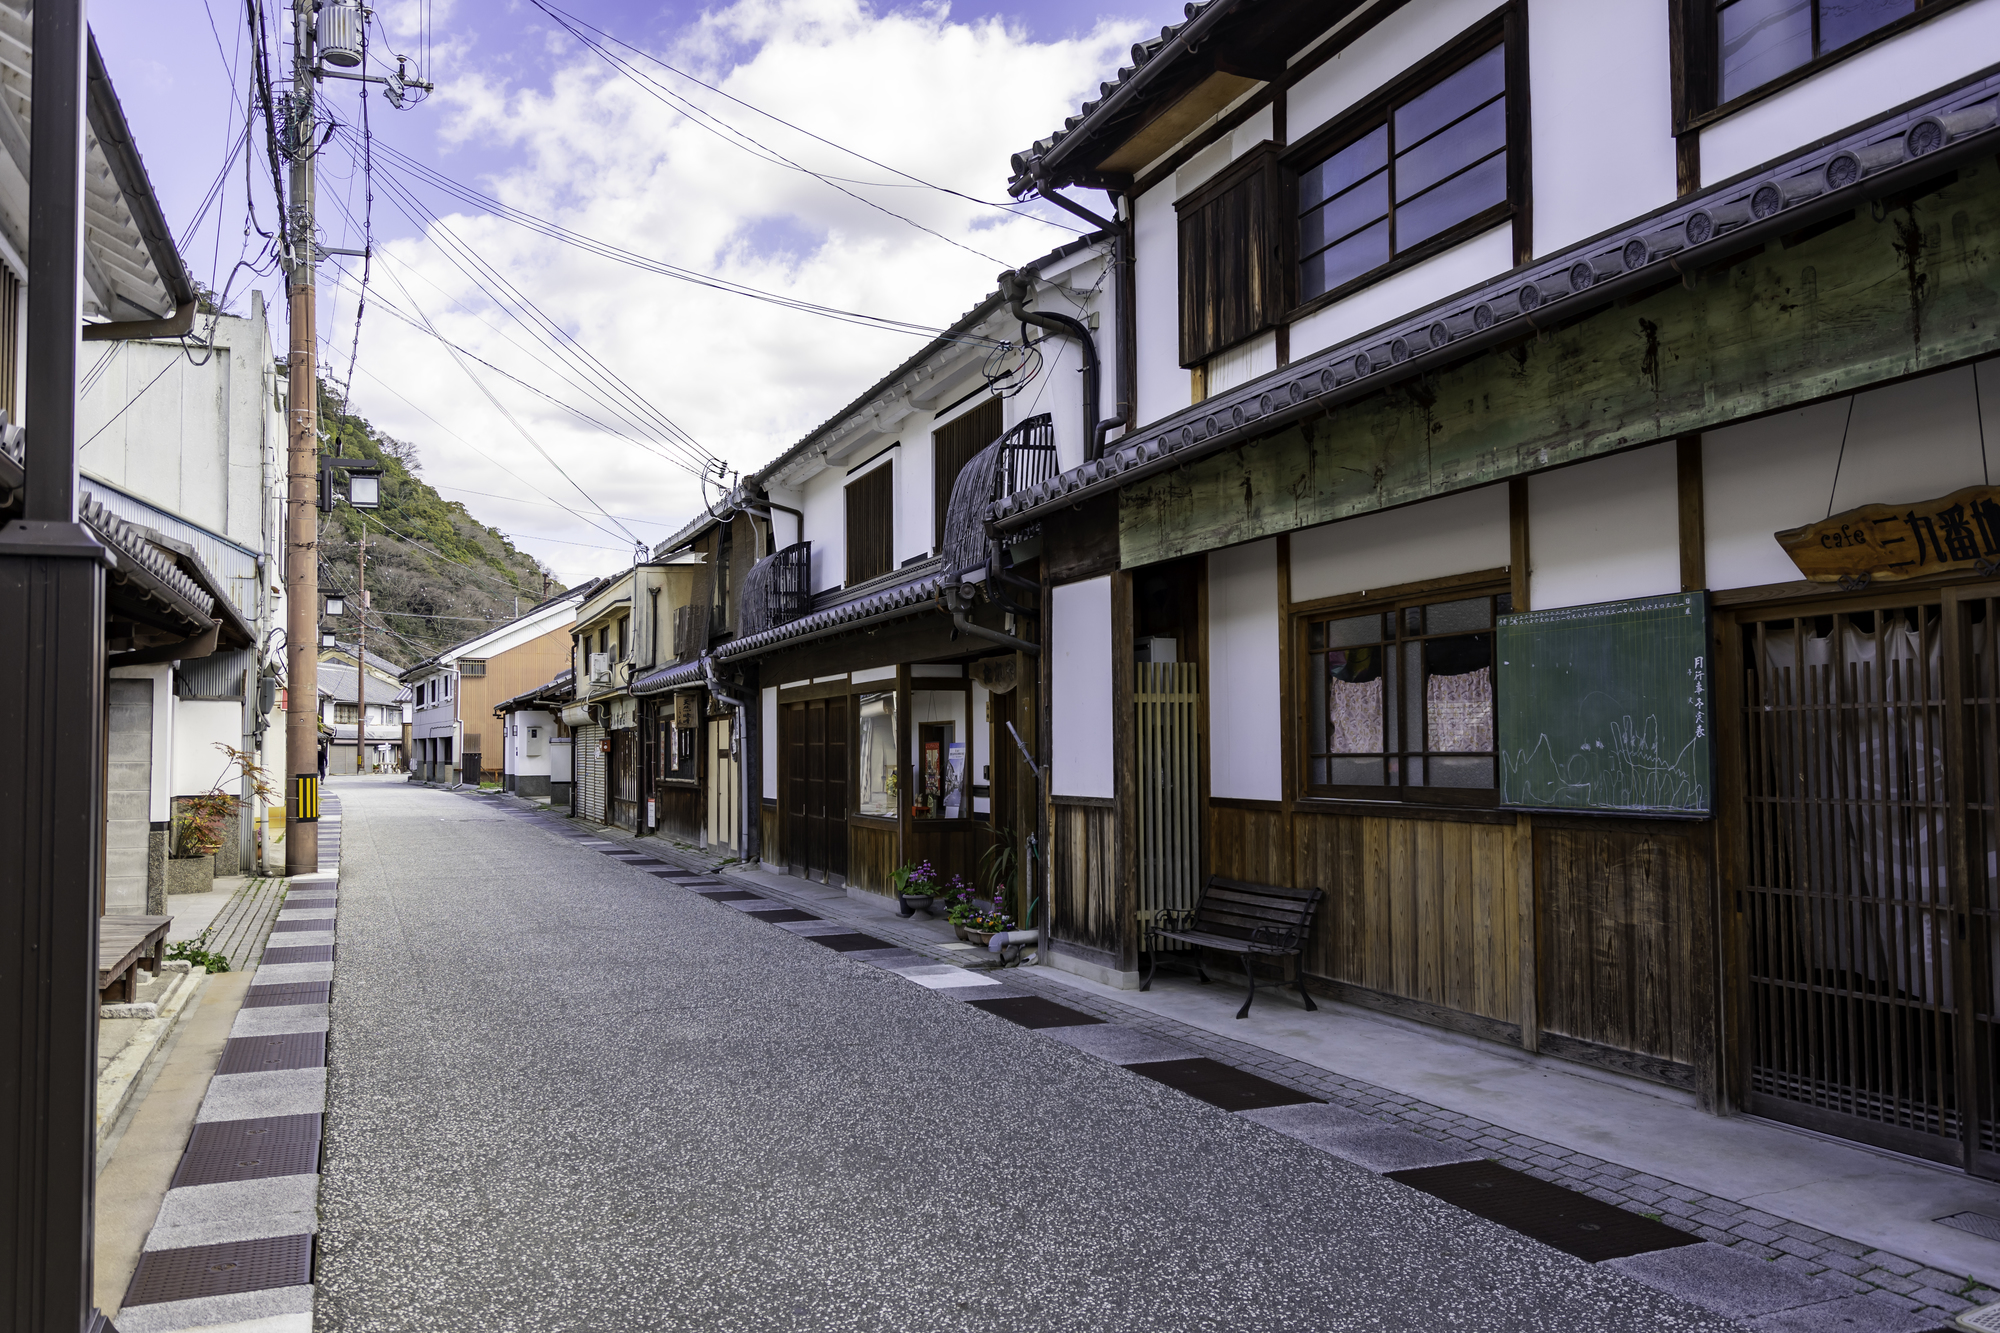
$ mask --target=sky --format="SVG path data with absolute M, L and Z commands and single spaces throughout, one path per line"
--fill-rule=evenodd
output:
M 611 0 L 546 0 L 587 27 L 568 29 L 532 0 L 382 0 L 369 36 L 372 73 L 399 51 L 437 93 L 399 112 L 370 84 L 365 174 L 360 84 L 324 82 L 324 106 L 341 124 L 317 156 L 322 245 L 374 251 L 357 342 L 361 260 L 333 257 L 321 269 L 318 328 L 323 372 L 378 429 L 416 444 L 424 478 L 573 582 L 628 565 L 635 541 L 664 538 L 701 509 L 700 460 L 747 472 L 781 452 L 920 347 L 928 335 L 833 319 L 660 274 L 663 265 L 824 307 L 937 330 L 991 291 L 996 275 L 1074 238 L 1077 220 L 1049 206 L 1004 208 L 1008 155 L 1050 132 L 1128 58 L 1131 43 L 1183 15 L 1160 0 L 877 5 L 861 0 L 737 0 L 704 6 Z M 157 193 L 192 273 L 245 314 L 253 288 L 280 314 L 282 283 L 254 266 L 274 214 L 261 123 L 240 147 L 251 70 L 244 0 L 95 0 L 90 20 Z M 632 256 L 636 266 L 568 245 L 464 195 L 465 190 Z M 262 0 L 275 24 L 286 0 Z

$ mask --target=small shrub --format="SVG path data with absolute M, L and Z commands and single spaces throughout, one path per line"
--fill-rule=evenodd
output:
M 211 931 L 205 929 L 199 936 L 171 944 L 166 951 L 166 958 L 171 961 L 184 961 L 193 966 L 200 966 L 211 974 L 230 972 L 230 963 L 225 955 L 207 949 Z

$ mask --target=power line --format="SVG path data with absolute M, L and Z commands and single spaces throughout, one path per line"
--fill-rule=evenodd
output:
M 853 200 L 978 257 L 1006 266 L 1006 261 L 969 246 L 858 194 L 833 179 L 791 160 L 740 130 L 717 121 L 724 129 L 787 166 L 815 178 Z M 585 36 L 560 13 L 539 0 L 531 1 L 585 46 L 656 99 L 690 117 L 701 116 L 711 120 L 716 119 L 671 91 L 661 87 L 622 61 L 598 43 Z M 728 137 L 717 132 L 727 143 Z
M 1025 205 L 1015 201 L 989 201 L 924 179 L 879 161 L 818 134 L 731 94 L 588 22 L 541 0 L 533 0 L 536 6 L 565 25 L 573 24 L 587 29 L 608 41 L 631 52 L 640 58 L 754 113 L 845 154 L 901 177 L 916 186 L 932 190 L 983 206 L 994 208 L 1078 234 L 1084 234 L 1083 229 L 1061 221 L 1025 211 Z M 878 188 L 904 188 L 892 184 L 851 181 L 863 185 L 875 184 Z

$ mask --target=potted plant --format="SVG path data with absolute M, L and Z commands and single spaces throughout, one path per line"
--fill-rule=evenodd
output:
M 895 870 L 892 877 L 899 902 L 899 915 L 908 918 L 920 910 L 928 913 L 936 894 L 937 878 L 935 870 L 927 860 L 913 865 L 906 863 Z
M 959 940 L 967 939 L 965 921 L 983 905 L 962 877 L 954 875 L 950 882 L 944 897 L 947 908 L 947 919 L 953 926 Z
M 983 948 L 987 945 L 994 934 L 1012 929 L 1014 924 L 1012 917 L 996 909 L 974 910 L 965 920 L 965 938 L 970 942 Z
M 215 854 L 222 845 L 222 824 L 232 808 L 230 797 L 216 792 L 182 799 L 174 815 L 169 841 L 166 884 L 168 894 L 206 893 L 213 889 Z

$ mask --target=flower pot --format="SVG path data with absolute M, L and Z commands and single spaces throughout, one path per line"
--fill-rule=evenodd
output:
M 967 928 L 965 932 L 965 937 L 967 941 L 983 948 L 987 946 L 995 932 Z
M 216 859 L 211 855 L 186 858 L 169 858 L 166 863 L 166 887 L 168 895 L 212 892 Z
M 968 933 L 965 927 L 961 924 L 953 922 L 953 928 L 958 939 L 962 941 L 968 940 Z
M 900 916 L 909 917 L 920 911 L 928 912 L 933 900 L 933 895 L 918 893 L 903 893 L 898 896 L 901 907 Z

